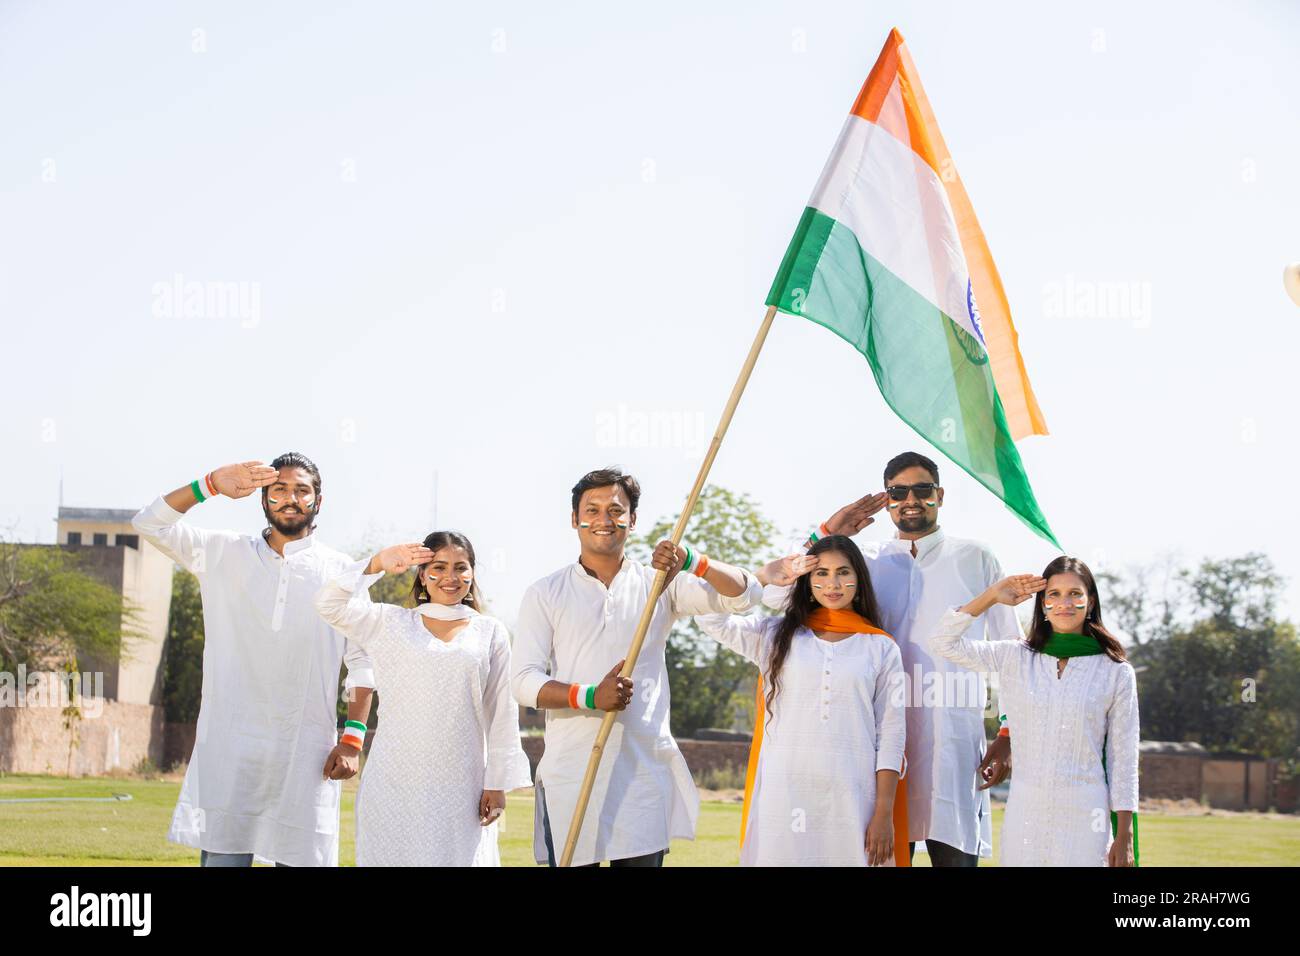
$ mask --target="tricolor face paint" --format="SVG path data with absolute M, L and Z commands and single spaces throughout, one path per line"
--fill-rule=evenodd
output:
M 584 529 L 588 529 L 591 527 L 590 522 L 579 522 L 579 528 Z
M 1080 598 L 1065 602 L 1056 601 L 1052 602 L 1044 601 L 1043 605 L 1045 616 L 1055 613 L 1066 616 L 1070 616 L 1077 612 L 1082 612 L 1086 610 L 1087 606 L 1087 602 L 1086 598 Z

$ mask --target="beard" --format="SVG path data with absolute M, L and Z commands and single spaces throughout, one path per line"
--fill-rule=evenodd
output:
M 315 511 L 301 511 L 297 513 L 285 514 L 281 512 L 272 512 L 264 501 L 263 506 L 264 514 L 269 524 L 279 533 L 287 536 L 300 533 L 304 528 L 310 526 L 315 516 Z
M 929 509 L 916 516 L 908 517 L 899 516 L 896 522 L 896 527 L 901 531 L 908 533 L 914 533 L 928 530 L 937 523 L 937 509 Z

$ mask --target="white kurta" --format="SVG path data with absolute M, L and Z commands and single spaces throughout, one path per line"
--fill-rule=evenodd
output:
M 321 584 L 352 562 L 350 557 L 316 542 L 315 535 L 286 543 L 282 558 L 261 537 L 193 527 L 161 497 L 137 514 L 132 522 L 140 534 L 199 578 L 205 634 L 201 704 L 194 747 L 167 838 L 173 842 L 217 853 L 253 853 L 261 859 L 296 866 L 337 866 L 341 782 L 322 780 L 325 763 L 338 739 L 336 705 L 340 663 L 347 660 L 347 686 L 374 686 L 368 656 L 322 620 L 311 604 Z
M 896 538 L 860 543 L 882 618 L 875 624 L 895 638 L 901 653 L 909 691 L 907 731 L 909 841 L 933 839 L 966 852 L 990 858 L 992 854 L 991 808 L 988 790 L 980 791 L 977 771 L 987 746 L 983 723 L 987 688 L 983 679 L 931 653 L 923 639 L 934 630 L 947 608 L 967 603 L 1005 575 L 990 550 L 979 542 L 949 537 L 940 528 L 916 541 L 917 557 L 911 557 L 911 541 Z M 986 617 L 999 635 L 1020 633 L 1013 609 L 998 604 L 974 624 L 971 639 L 982 639 Z M 765 588 L 764 604 L 783 610 L 789 588 Z
M 876 771 L 903 769 L 906 713 L 901 696 L 902 661 L 898 646 L 884 634 L 854 634 L 835 641 L 818 638 L 809 628 L 796 630 L 780 676 L 780 689 L 773 702 L 773 716 L 765 725 L 740 862 L 746 866 L 866 866 L 865 835 L 876 806 Z M 696 618 L 706 634 L 760 666 L 766 691 L 770 686 L 769 664 L 779 618 L 708 615 Z
M 670 691 L 665 659 L 666 640 L 675 619 L 698 614 L 747 611 L 761 599 L 761 587 L 746 572 L 747 592 L 735 598 L 725 598 L 696 576 L 678 573 L 661 594 L 632 675 L 635 696 L 613 723 L 572 861 L 575 866 L 648 854 L 667 849 L 672 838 L 694 838 L 699 798 L 688 767 L 670 731 Z M 536 582 L 525 592 L 517 620 L 512 685 L 517 702 L 535 708 L 539 690 L 550 680 L 587 684 L 598 683 L 627 654 L 655 575 L 654 569 L 627 558 L 608 588 L 576 562 Z M 546 711 L 545 751 L 537 771 L 551 825 L 555 856 L 560 856 L 576 806 L 586 767 L 604 711 L 558 709 Z M 535 856 L 539 864 L 547 860 L 540 811 L 535 822 Z
M 500 620 L 469 610 L 468 623 L 449 643 L 434 636 L 423 623 L 423 612 L 447 620 L 449 610 L 435 604 L 413 609 L 371 602 L 366 589 L 384 574 L 363 574 L 369 559 L 358 561 L 322 588 L 315 601 L 322 617 L 364 648 L 372 659 L 382 711 L 356 799 L 358 866 L 500 866 L 496 822 L 485 828 L 480 825 L 479 806 L 483 790 L 509 790 L 532 785 L 529 763 L 520 743 L 517 707 L 509 691 L 510 651 L 508 632 Z
M 1113 661 L 1104 654 L 1071 658 L 1058 678 L 1058 658 L 1034 651 L 1022 640 L 971 640 L 963 636 L 975 618 L 952 608 L 942 618 L 931 640 L 936 653 L 963 667 L 997 672 L 1004 708 L 1014 727 L 1014 768 L 1001 839 L 1002 866 L 1106 866 L 1111 837 L 1110 812 L 1138 809 L 1138 712 L 1135 673 L 1130 663 Z

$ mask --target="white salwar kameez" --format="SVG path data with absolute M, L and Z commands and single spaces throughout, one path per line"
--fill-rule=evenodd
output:
M 809 628 L 796 630 L 780 674 L 780 688 L 773 702 L 773 714 L 765 724 L 740 860 L 742 866 L 866 866 L 865 835 L 876 806 L 876 771 L 903 769 L 906 712 L 901 694 L 902 662 L 898 646 L 884 634 L 853 634 L 834 641 L 818 638 Z M 707 634 L 760 667 L 766 690 L 771 688 L 769 665 L 779 618 L 708 615 L 695 618 Z
M 1022 639 L 973 641 L 963 636 L 975 619 L 957 609 L 948 610 L 931 637 L 934 652 L 963 667 L 998 672 L 1002 704 L 1013 726 L 1014 767 L 1002 831 L 1000 862 L 1006 866 L 1105 866 L 1111 839 L 1110 812 L 1138 810 L 1138 712 L 1135 673 L 1130 663 L 1114 661 L 1104 654 L 1071 657 L 1058 678 L 1058 657 L 1032 650 Z
M 500 866 L 497 821 L 483 828 L 478 813 L 483 790 L 506 791 L 532 785 L 529 763 L 520 743 L 517 707 L 509 692 L 510 640 L 505 625 L 464 605 L 421 604 L 416 610 L 371 602 L 367 589 L 384 573 L 364 574 L 368 559 L 358 561 L 321 589 L 315 601 L 321 616 L 370 653 L 383 711 L 360 782 L 356 805 L 358 866 Z M 467 625 L 448 642 L 433 635 L 423 623 L 424 616 L 442 620 L 465 619 Z
M 646 855 L 668 849 L 672 838 L 694 839 L 699 799 L 690 771 L 670 731 L 670 693 L 665 661 L 666 637 L 677 618 L 699 614 L 747 611 L 761 599 L 761 588 L 746 571 L 746 592 L 727 599 L 694 575 L 678 573 L 659 598 L 632 676 L 634 692 L 630 705 L 616 716 L 605 749 L 572 861 L 575 866 Z M 534 583 L 525 593 L 517 619 L 512 685 L 516 701 L 536 708 L 538 692 L 549 680 L 585 684 L 598 683 L 626 656 L 655 576 L 655 570 L 627 557 L 608 588 L 576 562 Z M 596 710 L 547 709 L 544 752 L 536 774 L 551 826 L 554 851 L 558 862 L 576 806 L 586 768 L 604 712 Z M 535 815 L 534 846 L 537 863 L 547 860 L 540 808 Z
M 981 791 L 977 771 L 987 746 L 983 722 L 987 689 L 984 679 L 933 654 L 925 642 L 947 609 L 967 603 L 1004 576 L 995 556 L 980 542 L 947 537 L 941 528 L 915 541 L 917 556 L 911 557 L 912 541 L 897 538 L 860 543 L 882 620 L 871 622 L 894 637 L 901 653 L 909 691 L 907 714 L 907 780 L 909 841 L 935 840 L 970 854 L 992 857 L 991 807 L 988 790 Z M 973 624 L 971 639 L 981 640 L 987 618 L 998 635 L 1020 633 L 1013 609 L 998 604 Z M 767 587 L 763 603 L 782 610 L 790 588 Z M 1017 728 L 1008 720 L 1014 738 Z
M 338 739 L 336 706 L 340 665 L 347 660 L 347 687 L 373 687 L 369 657 L 321 619 L 311 604 L 317 589 L 353 560 L 317 542 L 315 534 L 285 543 L 283 558 L 262 537 L 193 527 L 161 497 L 136 515 L 132 522 L 141 535 L 196 576 L 200 584 L 204 619 L 202 698 L 195 742 L 168 835 L 170 841 L 216 853 L 254 854 L 262 860 L 296 866 L 337 866 L 341 781 L 323 780 L 324 765 Z

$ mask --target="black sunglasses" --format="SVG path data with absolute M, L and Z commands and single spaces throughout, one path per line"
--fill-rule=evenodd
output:
M 897 485 L 891 486 L 886 489 L 890 499 L 899 502 L 907 500 L 910 491 L 915 493 L 918 500 L 924 500 L 932 497 L 939 486 L 933 483 L 920 483 L 911 485 Z

